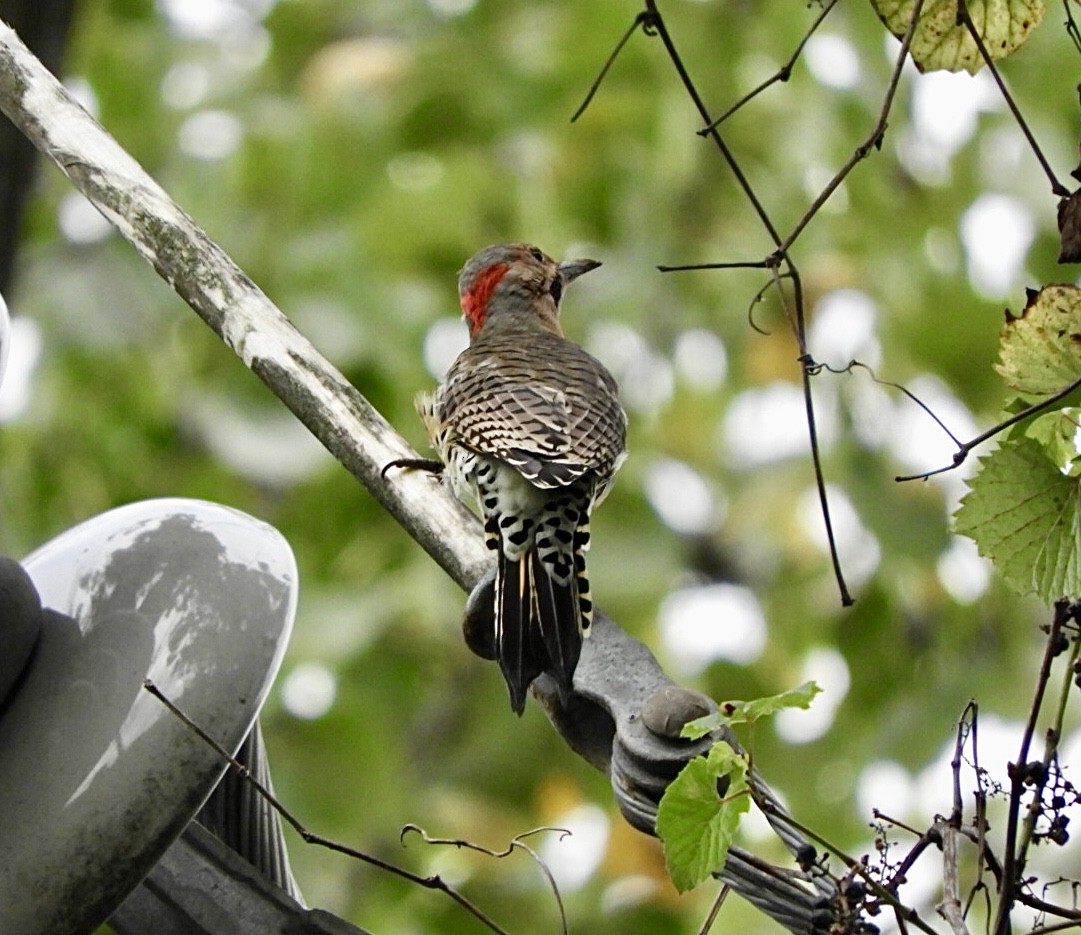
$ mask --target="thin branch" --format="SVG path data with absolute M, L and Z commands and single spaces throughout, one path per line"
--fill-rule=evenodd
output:
M 1070 696 L 1074 677 L 1074 665 L 1077 660 L 1081 644 L 1075 639 L 1070 641 L 1069 655 L 1065 662 L 1058 700 L 1051 722 L 1045 733 L 1045 742 L 1042 761 L 1044 781 L 1050 775 L 1050 771 L 1057 758 L 1060 741 L 1062 737 L 1066 706 Z M 1020 836 L 1018 863 L 1019 867 L 1024 867 L 1027 862 L 1027 853 L 1034 837 L 1037 822 L 1042 813 L 1040 795 L 1034 794 L 1030 802 Z
M 902 384 L 879 377 L 870 366 L 856 359 L 852 359 L 848 364 L 841 368 L 832 367 L 828 364 L 817 362 L 813 364 L 816 373 L 820 370 L 825 370 L 834 374 L 851 373 L 854 369 L 858 368 L 866 371 L 875 383 L 892 388 L 900 392 L 916 405 L 923 410 L 956 445 L 960 447 L 962 443 L 933 411 L 932 409 Z
M 1019 888 L 1019 879 L 1024 870 L 1023 856 L 1018 851 L 1019 814 L 1025 787 L 1030 748 L 1042 705 L 1054 658 L 1060 652 L 1057 647 L 1066 619 L 1067 601 L 1059 601 L 1056 606 L 1038 676 L 1035 690 L 1017 759 L 1010 769 L 1011 783 L 1003 861 L 1003 874 L 1000 899 L 992 932 L 996 935 L 1010 935 L 1010 914 Z
M 257 780 L 248 767 L 241 763 L 224 747 L 164 694 L 153 681 L 148 678 L 144 680 L 144 688 L 205 743 L 210 747 L 254 789 L 300 836 L 305 842 L 328 849 L 369 864 L 425 888 L 442 891 L 492 931 L 504 935 L 509 934 L 487 916 L 480 908 L 436 875 L 424 877 L 391 863 L 310 831 L 281 803 L 273 793 Z
M 951 763 L 953 802 L 951 813 L 947 821 L 939 822 L 943 852 L 943 899 L 936 908 L 956 935 L 970 935 L 964 916 L 960 892 L 959 844 L 960 830 L 963 814 L 963 803 L 961 789 L 961 771 L 963 764 L 963 750 L 967 734 L 964 714 L 957 728 L 954 753 Z
M 710 910 L 699 929 L 697 935 L 708 935 L 722 908 L 732 888 L 727 884 L 723 884 L 720 889 L 710 908 Z
M 559 912 L 562 935 L 569 935 L 564 904 L 556 881 L 545 861 L 530 847 L 522 839 L 545 832 L 560 832 L 560 840 L 571 835 L 570 830 L 551 827 L 540 827 L 516 835 L 503 851 L 495 851 L 464 839 L 433 838 L 420 826 L 411 823 L 404 826 L 400 833 L 400 839 L 404 846 L 407 832 L 417 833 L 426 844 L 454 846 L 471 850 L 499 859 L 507 858 L 516 850 L 521 850 L 527 853 L 542 871 L 555 898 Z
M 1058 181 L 1055 175 L 1022 115 L 992 59 L 971 17 L 965 0 L 957 0 L 957 21 L 964 26 L 973 40 L 984 62 L 994 79 L 1007 105 L 1050 183 L 1053 194 L 1061 198 L 1069 197 L 1070 191 Z
M 954 469 L 964 462 L 972 450 L 1007 429 L 1044 410 L 1048 409 L 1081 387 L 1081 377 L 1078 378 L 1054 395 L 1030 406 L 997 424 L 969 441 L 959 445 L 951 464 L 918 474 L 894 477 L 897 482 L 925 479 Z
M 654 0 L 645 0 L 651 27 L 661 39 L 684 86 L 707 128 L 706 135 L 713 141 L 776 247 L 771 261 L 767 261 L 777 284 L 784 277 L 792 282 L 794 311 L 789 317 L 793 321 L 798 347 L 798 359 L 802 362 L 807 356 L 805 317 L 801 277 L 764 206 L 718 131 L 673 42 Z M 843 575 L 832 522 L 821 459 L 809 373 L 802 366 L 801 375 L 814 473 L 834 573 L 843 606 L 851 606 L 854 602 Z M 776 268 L 783 263 L 785 270 L 782 277 Z M 778 289 L 784 304 L 783 290 Z
M 618 43 L 587 92 L 586 96 L 582 103 L 572 116 L 570 122 L 573 123 L 577 121 L 589 106 L 619 54 L 636 31 L 641 28 L 648 33 L 651 27 L 650 22 L 650 14 L 646 11 L 641 11 Z
M 1071 39 L 1077 51 L 1081 54 L 1081 33 L 1073 16 L 1070 6 L 1070 0 L 1063 0 L 1063 4 L 1066 17 L 1064 25 L 1067 33 Z
M 769 87 L 778 82 L 787 82 L 791 76 L 793 68 L 807 43 L 827 16 L 837 4 L 838 0 L 830 0 L 822 8 L 818 16 L 801 39 L 791 57 L 775 74 L 768 78 L 725 111 L 708 126 L 698 132 L 700 136 L 705 136 L 753 99 Z
M 887 128 L 889 115 L 915 30 L 925 0 L 916 0 L 908 27 L 903 38 L 877 121 L 871 133 L 827 184 L 776 250 L 776 255 L 785 255 L 805 228 L 857 164 L 868 156 L 873 149 L 879 149 Z
M 900 919 L 915 926 L 930 935 L 937 935 L 934 929 L 920 917 L 916 910 L 901 903 L 898 897 L 873 877 L 864 863 L 849 855 L 815 832 L 786 813 L 783 818 L 795 829 L 839 860 L 852 872 L 861 878 L 880 899 L 892 907 Z M 778 813 L 775 807 L 769 800 L 760 802 L 756 799 L 756 803 L 765 815 Z

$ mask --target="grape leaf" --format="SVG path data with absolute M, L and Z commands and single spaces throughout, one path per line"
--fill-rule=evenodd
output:
M 921 71 L 940 70 L 978 72 L 985 64 L 976 44 L 964 24 L 958 22 L 958 0 L 925 0 L 910 48 L 912 58 Z M 1022 44 L 1042 18 L 1045 10 L 1044 0 L 968 0 L 966 5 L 971 19 L 990 57 L 996 60 L 1007 56 Z M 915 0 L 871 0 L 873 7 L 890 32 L 899 38 L 905 35 L 915 7 Z
M 683 726 L 682 737 L 696 739 L 716 729 L 743 723 L 753 723 L 762 718 L 787 708 L 808 709 L 815 695 L 821 692 L 821 688 L 813 681 L 809 681 L 797 687 L 779 694 L 749 701 L 731 701 L 720 704 L 718 711 L 692 721 Z
M 955 531 L 976 541 L 980 554 L 991 559 L 1005 579 L 1021 593 L 1034 592 L 1049 604 L 1062 597 L 1081 597 L 1081 480 L 1063 474 L 1050 461 L 1042 444 L 1028 437 L 1009 440 L 980 461 L 980 471 L 969 483 L 970 488 L 955 516 Z
M 1077 438 L 1081 421 L 1081 407 L 1065 407 L 1036 417 L 1026 428 L 1024 434 L 1038 443 L 1051 464 L 1061 473 L 1071 477 L 1081 476 L 1081 452 L 1078 451 Z
M 1031 298 L 1019 317 L 1009 316 L 1000 343 L 1000 358 L 995 368 L 1009 386 L 1035 401 L 1058 393 L 1081 376 L 1081 288 L 1067 284 L 1046 285 Z
M 668 787 L 659 805 L 656 824 L 657 832 L 663 843 L 667 869 L 674 884 L 680 892 L 688 891 L 722 868 L 736 833 L 741 816 L 749 810 L 751 803 L 747 781 L 748 761 L 722 740 L 712 747 L 707 757 L 698 757 L 690 761 Z M 729 780 L 723 798 L 718 791 L 718 780 L 725 777 Z

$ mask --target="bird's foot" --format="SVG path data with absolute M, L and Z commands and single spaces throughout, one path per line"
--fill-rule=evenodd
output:
M 441 474 L 445 467 L 444 463 L 436 459 L 416 458 L 404 458 L 394 460 L 384 465 L 381 471 L 381 477 L 385 479 L 389 470 L 396 468 L 410 470 L 421 470 L 436 474 Z

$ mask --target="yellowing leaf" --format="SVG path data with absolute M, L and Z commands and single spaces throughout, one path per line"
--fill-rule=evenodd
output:
M 667 869 L 674 884 L 681 893 L 691 889 L 722 868 L 736 833 L 741 816 L 749 810 L 751 802 L 746 777 L 748 761 L 722 740 L 712 747 L 708 756 L 692 759 L 669 786 L 659 805 L 656 825 L 658 835 L 663 842 Z M 723 795 L 718 791 L 718 779 L 728 778 Z
M 958 23 L 958 0 L 925 0 L 910 49 L 913 60 L 921 71 L 943 70 L 977 72 L 985 65 L 975 42 L 964 24 Z M 995 60 L 1006 57 L 1023 43 L 1044 15 L 1044 0 L 968 0 L 967 7 L 971 19 L 990 57 Z M 888 29 L 899 38 L 905 36 L 915 8 L 915 0 L 871 0 L 872 5 Z
M 1046 286 L 1033 296 L 1019 317 L 1009 317 L 1000 344 L 1000 360 L 994 367 L 1011 388 L 1037 399 L 1056 394 L 1081 376 L 1081 289 L 1074 285 L 1059 284 Z
M 1049 604 L 1063 597 L 1074 599 L 1081 597 L 1081 481 L 1060 472 L 1050 461 L 1042 444 L 1024 437 L 1003 442 L 998 449 L 980 460 L 980 472 L 969 483 L 970 489 L 955 516 L 955 531 L 976 541 L 980 554 L 991 559 L 1004 578 L 1021 593 L 1034 592 Z

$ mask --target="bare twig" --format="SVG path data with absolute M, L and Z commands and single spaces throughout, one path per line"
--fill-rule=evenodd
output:
M 916 0 L 908 27 L 902 41 L 876 124 L 867 138 L 854 152 L 822 190 L 808 209 L 777 248 L 776 255 L 785 255 L 805 228 L 857 164 L 868 156 L 873 149 L 879 149 L 885 134 L 896 91 L 922 9 L 924 0 Z
M 922 473 L 895 477 L 895 481 L 900 482 L 925 479 L 954 469 L 964 462 L 972 450 L 1007 429 L 1044 410 L 1048 409 L 1081 387 L 1081 377 L 1078 378 L 1060 391 L 1044 400 L 1029 406 L 966 442 L 959 445 L 950 464 Z
M 849 855 L 817 833 L 788 815 L 784 815 L 785 820 L 795 829 L 829 853 L 833 855 L 847 867 L 849 871 L 862 879 L 881 901 L 892 907 L 898 919 L 911 924 L 930 935 L 937 935 L 934 929 L 922 919 L 914 908 L 904 905 L 896 895 L 872 876 L 867 866 L 861 861 Z M 777 811 L 771 801 L 759 801 L 756 797 L 756 803 L 764 814 L 769 815 Z
M 805 317 L 801 277 L 782 242 L 777 229 L 761 201 L 716 127 L 706 106 L 682 60 L 654 0 L 645 0 L 646 9 L 650 16 L 650 26 L 663 43 L 684 87 L 707 128 L 705 134 L 714 143 L 777 249 L 766 265 L 772 272 L 778 287 L 782 279 L 787 279 L 792 283 L 794 312 L 788 315 L 793 322 L 798 348 L 798 358 L 802 363 L 807 357 Z M 814 473 L 834 573 L 843 606 L 850 606 L 855 602 L 848 589 L 841 566 L 832 522 L 818 442 L 810 375 L 805 366 L 800 368 Z M 783 290 L 777 288 L 784 304 Z M 783 265 L 785 272 L 779 273 L 777 268 Z
M 1061 198 L 1069 197 L 1070 191 L 1058 181 L 1055 175 L 1022 115 L 992 59 L 971 17 L 965 0 L 957 0 L 957 23 L 964 25 L 997 85 L 1009 109 L 1050 183 L 1053 194 Z
M 544 832 L 559 832 L 561 840 L 572 833 L 567 829 L 548 827 L 537 828 L 516 835 L 503 851 L 495 851 L 464 839 L 433 838 L 418 825 L 410 823 L 404 826 L 399 834 L 403 845 L 407 832 L 417 833 L 427 845 L 446 845 L 472 850 L 499 859 L 506 858 L 516 850 L 521 850 L 527 853 L 543 872 L 556 900 L 560 916 L 561 932 L 566 935 L 568 931 L 565 909 L 558 886 L 548 866 L 533 849 L 524 843 L 523 839 Z
M 648 11 L 641 11 L 617 44 L 589 89 L 583 102 L 571 117 L 571 123 L 576 122 L 589 106 L 619 54 L 636 31 L 641 28 L 648 34 L 651 28 L 650 15 Z
M 1069 602 L 1062 600 L 1057 602 L 1048 635 L 1028 718 L 1025 725 L 1017 761 L 1010 766 L 1010 790 L 1006 834 L 1003 852 L 1003 873 L 1000 890 L 1000 899 L 992 932 L 996 935 L 1010 935 L 1010 912 L 1021 888 L 1020 879 L 1024 871 L 1024 852 L 1018 847 L 1019 817 L 1028 775 L 1029 752 L 1046 691 L 1054 658 L 1061 650 L 1060 644 Z
M 731 890 L 730 885 L 724 884 L 720 889 L 710 908 L 709 912 L 703 922 L 698 931 L 697 935 L 708 935 L 722 908 Z
M 1075 639 L 1070 641 L 1069 653 L 1064 665 L 1058 700 L 1051 721 L 1045 732 L 1045 742 L 1043 755 L 1041 760 L 1044 782 L 1050 775 L 1050 771 L 1057 760 L 1059 745 L 1062 736 L 1066 705 L 1071 693 L 1074 676 L 1074 668 L 1081 644 Z M 1018 867 L 1023 868 L 1027 862 L 1027 854 L 1034 837 L 1037 822 L 1042 812 L 1042 802 L 1037 789 L 1030 801 L 1021 832 L 1018 849 Z M 1068 616 L 1068 608 L 1062 612 Z
M 959 856 L 960 831 L 963 815 L 963 802 L 961 788 L 961 771 L 964 763 L 963 752 L 967 732 L 964 715 L 958 725 L 954 753 L 951 763 L 953 798 L 953 805 L 949 819 L 937 823 L 941 834 L 943 855 L 943 899 L 936 908 L 949 925 L 955 935 L 970 935 L 964 916 L 961 898 Z M 966 707 L 966 715 L 970 709 Z
M 305 842 L 331 850 L 371 865 L 426 888 L 443 892 L 460 905 L 492 931 L 504 935 L 509 935 L 471 901 L 448 884 L 437 875 L 424 877 L 391 863 L 310 831 L 280 802 L 274 794 L 256 779 L 248 767 L 241 763 L 225 748 L 165 695 L 151 679 L 144 679 L 144 688 L 221 757 L 224 762 L 238 772 L 255 790 L 300 836 Z
M 838 0 L 829 0 L 822 8 L 818 16 L 801 39 L 788 61 L 774 74 L 748 93 L 725 111 L 708 126 L 699 131 L 699 135 L 705 136 L 728 118 L 769 87 L 778 82 L 787 82 L 791 76 L 792 70 L 807 43 L 827 16 L 835 7 Z

